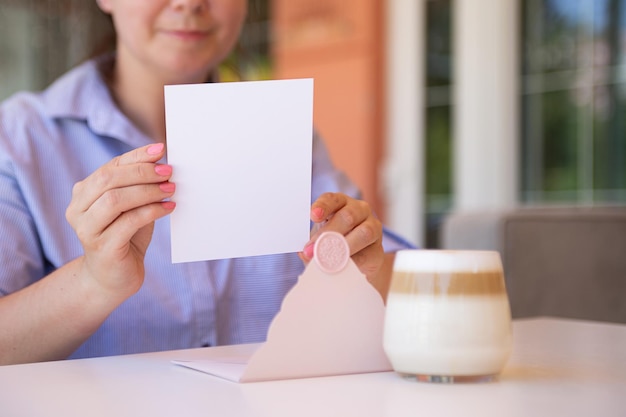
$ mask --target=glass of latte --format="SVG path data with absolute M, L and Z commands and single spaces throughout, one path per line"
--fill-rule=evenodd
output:
M 500 373 L 509 357 L 512 345 L 511 317 L 500 254 L 492 251 L 402 250 L 396 254 L 391 284 L 387 299 L 384 332 L 384 349 L 395 371 L 404 376 L 422 381 L 441 382 L 466 382 L 491 380 Z

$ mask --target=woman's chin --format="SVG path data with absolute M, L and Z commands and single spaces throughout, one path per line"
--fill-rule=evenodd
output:
M 192 51 L 182 51 L 173 54 L 164 62 L 173 78 L 179 81 L 176 83 L 199 83 L 207 81 L 210 73 L 216 68 L 225 57 L 226 54 L 222 51 L 215 48 L 207 48 L 207 49 Z
M 183 63 L 171 67 L 167 70 L 166 83 L 169 84 L 189 84 L 206 82 L 207 81 L 212 70 L 212 66 L 203 66 L 195 69 L 192 65 L 186 65 Z

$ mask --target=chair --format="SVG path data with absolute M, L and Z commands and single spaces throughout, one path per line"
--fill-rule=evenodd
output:
M 542 207 L 505 210 L 450 214 L 443 222 L 441 238 L 443 249 L 478 249 L 497 250 L 501 253 L 513 317 L 549 316 L 626 323 L 626 207 Z

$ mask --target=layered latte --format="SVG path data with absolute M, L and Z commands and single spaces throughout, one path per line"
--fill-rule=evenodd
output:
M 385 350 L 395 370 L 401 373 L 420 376 L 476 377 L 491 376 L 500 372 L 508 359 L 512 343 L 510 310 L 500 258 L 498 252 L 480 251 L 445 251 L 411 250 L 398 252 L 394 266 L 394 273 L 387 301 L 384 337 Z

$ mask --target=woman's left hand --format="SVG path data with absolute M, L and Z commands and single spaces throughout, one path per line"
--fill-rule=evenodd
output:
M 367 202 L 355 199 L 341 193 L 324 193 L 311 205 L 311 219 L 314 223 L 310 239 L 299 256 L 306 262 L 310 261 L 313 257 L 314 244 L 320 234 L 326 231 L 333 231 L 343 234 L 349 246 L 352 259 L 361 271 L 371 281 L 378 276 L 385 262 L 385 256 L 382 243 L 383 232 L 381 223 L 375 216 L 370 206 Z

